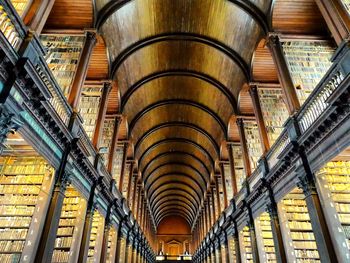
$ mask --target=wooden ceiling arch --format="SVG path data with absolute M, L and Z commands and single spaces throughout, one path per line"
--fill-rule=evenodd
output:
M 207 150 L 199 144 L 198 144 L 194 141 L 189 140 L 184 138 L 169 138 L 164 140 L 156 142 L 156 143 L 152 145 L 143 152 L 139 159 L 140 166 L 141 170 L 143 167 L 143 163 L 144 159 L 148 157 L 148 155 L 152 152 L 156 152 L 157 149 L 160 154 L 162 151 L 158 149 L 162 146 L 166 146 L 172 144 L 173 144 L 173 147 L 176 146 L 183 146 L 183 151 L 187 152 L 192 151 L 197 153 L 203 158 L 204 156 L 204 160 L 209 161 L 209 167 L 211 166 L 212 167 L 214 163 L 214 160 Z M 177 149 L 170 147 L 165 149 L 165 151 L 169 151 L 169 149 L 175 150 Z M 153 160 L 153 158 L 151 158 L 147 161 L 149 161 Z
M 146 194 L 157 222 L 167 213 L 183 210 L 189 205 L 194 212 L 200 209 L 199 205 L 205 196 L 215 161 L 220 157 L 220 145 L 228 136 L 227 126 L 233 113 L 237 113 L 237 100 L 242 83 L 251 81 L 250 64 L 258 39 L 268 31 L 267 17 L 271 8 L 271 1 L 217 0 L 219 1 L 199 0 L 190 1 L 182 0 L 175 1 L 166 0 L 161 3 L 156 0 L 143 1 L 139 0 L 120 1 L 96 0 L 98 15 L 96 26 L 104 37 L 110 54 L 110 77 L 117 81 L 121 99 L 120 112 L 127 118 L 129 125 L 128 137 L 135 147 L 135 158 L 138 162 L 138 168 L 141 172 Z M 183 200 L 174 206 L 167 196 L 183 192 L 194 197 L 196 205 Z M 189 210 L 183 212 L 192 224 L 194 216 Z M 208 27 L 202 25 L 203 21 L 207 21 Z M 246 32 L 241 31 L 243 25 Z
M 192 174 L 192 171 L 195 176 L 194 180 L 199 183 L 199 182 L 202 183 L 203 187 L 199 186 L 205 189 L 206 191 L 206 183 L 208 179 L 208 176 L 206 177 L 198 170 L 189 163 L 181 162 L 168 161 L 168 162 L 162 164 L 156 167 L 148 173 L 146 174 L 145 172 L 144 177 L 144 184 L 146 189 L 150 189 L 148 188 L 159 179 L 160 176 L 164 176 L 164 174 L 159 175 L 159 170 L 160 172 L 162 168 L 167 167 L 173 167 L 171 168 L 178 167 L 182 167 L 187 169 L 185 170 L 190 170 L 191 172 L 191 173 L 188 173 L 192 175 Z M 158 177 L 156 178 L 152 178 L 156 176 L 158 175 Z M 187 173 L 185 174 L 184 172 L 184 175 L 188 175 Z M 151 182 L 148 181 L 151 180 Z
M 161 156 L 157 158 L 155 158 L 150 162 L 147 165 L 140 173 L 144 174 L 144 178 L 147 178 L 147 175 L 162 165 L 169 163 L 174 164 L 179 164 L 186 165 L 197 171 L 197 173 L 198 173 L 202 174 L 206 181 L 210 178 L 210 173 L 206 166 L 199 160 L 188 154 L 184 152 L 180 154 L 179 153 L 175 154 L 174 155 L 171 151 L 170 153 Z
M 186 217 L 186 215 L 181 212 L 183 211 L 171 211 L 166 213 L 165 213 L 159 218 L 159 222 L 156 222 L 157 226 L 161 223 L 161 221 L 167 217 L 174 216 L 179 216 L 183 218 L 188 224 L 189 225 L 191 225 L 191 221 L 189 221 Z M 179 212 L 181 213 L 178 213 Z
M 189 200 L 192 205 L 198 208 L 200 207 L 200 202 L 189 192 L 185 190 L 183 190 L 179 188 L 172 188 L 159 193 L 155 198 L 150 205 L 151 209 L 159 202 L 164 198 L 166 198 L 172 196 L 182 196 Z
M 171 207 L 176 206 L 176 207 L 180 206 L 187 210 L 185 211 L 188 212 L 191 218 L 191 221 L 192 223 L 195 217 L 195 210 L 185 202 L 181 200 L 177 199 L 173 199 L 173 200 L 162 203 L 163 204 L 158 207 L 154 208 L 154 217 L 157 219 L 163 212 Z
M 179 193 L 175 193 L 177 194 L 168 194 L 160 198 L 150 207 L 153 212 L 156 208 L 157 208 L 164 203 L 164 201 L 174 200 L 175 199 L 179 199 L 185 202 L 190 206 L 194 208 L 198 207 L 198 205 L 192 202 L 194 201 L 192 200 L 186 196 Z

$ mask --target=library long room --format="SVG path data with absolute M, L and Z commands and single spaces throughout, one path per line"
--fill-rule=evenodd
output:
M 154 263 L 159 262 L 230 263 L 350 263 L 350 0 L 0 0 L 0 263 Z

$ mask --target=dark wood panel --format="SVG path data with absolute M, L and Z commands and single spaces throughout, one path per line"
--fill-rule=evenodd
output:
M 46 24 L 45 27 L 48 29 L 76 29 L 93 28 L 93 7 L 92 0 L 55 0 L 55 2 Z
M 273 15 L 273 27 L 275 31 L 286 33 L 313 34 L 327 34 L 327 27 L 317 6 L 314 0 L 276 0 Z

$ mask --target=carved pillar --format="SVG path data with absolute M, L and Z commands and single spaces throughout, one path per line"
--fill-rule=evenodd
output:
M 131 208 L 134 215 L 135 217 L 136 215 L 136 204 L 137 206 L 136 194 L 138 189 L 136 188 L 138 188 L 137 184 L 138 178 L 137 174 L 133 176 L 135 177 L 134 179 L 133 194 L 133 199 L 132 199 L 133 201 L 132 206 Z
M 234 197 L 236 195 L 238 191 L 237 190 L 237 185 L 235 171 L 233 155 L 232 146 L 229 144 L 227 144 L 227 149 L 229 158 L 230 168 L 230 175 L 233 194 Z
M 80 246 L 78 259 L 78 263 L 82 263 L 85 262 L 88 256 L 89 245 L 91 232 L 93 218 L 94 212 L 94 206 L 95 190 L 97 185 L 96 181 L 92 186 L 90 191 L 90 195 L 87 203 L 87 207 L 85 217 L 83 229 L 82 240 Z
M 243 162 L 245 170 L 246 176 L 247 178 L 250 177 L 251 173 L 251 167 L 249 158 L 249 154 L 247 144 L 244 128 L 244 123 L 243 119 L 239 118 L 238 120 L 237 118 L 237 124 L 239 132 L 240 138 L 241 147 L 243 159 Z
M 253 215 L 250 207 L 248 205 L 249 220 L 248 224 L 249 228 L 250 237 L 252 252 L 253 258 L 253 262 L 258 263 L 260 262 L 259 253 L 257 244 L 256 233 L 255 228 Z
M 68 98 L 68 102 L 72 107 L 73 109 L 77 109 L 79 104 L 83 86 L 85 81 L 90 61 L 91 56 L 93 49 L 96 44 L 96 32 L 92 31 L 86 31 L 85 36 L 85 41 L 81 54 L 77 67 L 77 68 L 72 84 L 71 90 Z
M 283 243 L 283 238 L 281 229 L 280 222 L 278 215 L 277 204 L 275 201 L 274 195 L 271 186 L 267 185 L 266 186 L 268 190 L 269 199 L 269 203 L 267 206 L 267 212 L 269 213 L 271 221 L 271 225 L 274 243 L 275 252 L 276 256 L 277 262 L 282 263 L 287 262 L 287 258 L 285 249 Z
M 105 82 L 102 94 L 100 106 L 98 113 L 96 125 L 92 142 L 94 146 L 97 151 L 99 150 L 100 140 L 102 133 L 104 123 L 107 109 L 108 100 L 108 96 L 110 92 L 111 88 L 111 83 L 109 82 Z
M 5 147 L 3 143 L 6 139 L 9 133 L 16 131 L 20 128 L 21 124 L 20 121 L 15 118 L 14 114 L 10 113 L 5 106 L 0 104 L 0 156 Z
M 340 45 L 344 40 L 349 38 L 350 34 L 350 16 L 344 6 L 341 2 L 343 0 L 315 0 L 327 24 L 329 29 L 338 45 Z
M 224 200 L 223 210 L 227 208 L 228 206 L 228 202 L 227 191 L 226 187 L 225 174 L 224 170 L 223 163 L 219 163 L 219 167 L 221 176 L 222 186 L 223 186 Z
M 298 185 L 303 191 L 305 196 L 305 200 L 307 205 L 312 227 L 314 233 L 319 254 L 321 262 L 338 262 L 336 253 L 332 243 L 331 237 L 329 231 L 318 194 L 316 190 L 315 182 L 311 178 L 305 177 L 300 177 L 300 181 Z
M 235 229 L 233 236 L 234 243 L 235 247 L 236 261 L 236 263 L 245 263 L 243 262 L 242 262 L 240 249 L 238 231 L 236 222 L 233 222 L 234 226 L 234 231 Z
M 57 232 L 59 226 L 59 222 L 65 196 L 65 192 L 66 188 L 69 183 L 68 175 L 65 170 L 68 158 L 69 155 L 72 149 L 76 144 L 76 139 L 71 142 L 67 143 L 66 147 L 61 160 L 59 168 L 56 172 L 55 177 L 56 178 L 53 193 L 50 202 L 47 214 L 45 220 L 44 228 L 41 234 L 38 250 L 35 257 L 35 262 L 42 263 L 51 262 L 54 249 Z
M 100 263 L 101 262 L 106 262 L 108 255 L 107 251 L 108 249 L 108 242 L 109 236 L 111 229 L 112 225 L 111 218 L 112 211 L 114 204 L 114 202 L 112 202 L 108 207 L 106 216 L 105 221 L 104 229 L 103 238 L 101 249 Z
M 223 263 L 230 263 L 230 256 L 229 256 L 230 254 L 228 241 L 227 234 L 225 231 L 224 235 L 225 235 L 224 239 L 224 243 L 222 245 L 221 250 L 222 248 L 221 254 Z
M 263 154 L 266 154 L 270 148 L 270 144 L 265 124 L 262 110 L 258 93 L 258 90 L 256 85 L 252 85 L 249 90 L 250 95 L 253 103 L 253 107 L 259 131 L 260 138 L 263 151 Z
M 124 218 L 120 223 L 118 229 L 117 245 L 116 252 L 116 259 L 115 263 L 123 263 L 125 262 L 124 255 L 125 257 L 125 253 L 122 253 L 123 246 L 125 245 L 124 243 L 125 239 L 124 234 L 122 230 L 124 222 Z
M 122 194 L 123 192 L 123 187 L 125 171 L 127 156 L 128 149 L 129 145 L 129 142 L 125 142 L 124 144 L 123 151 L 123 158 L 121 170 L 119 185 L 119 190 Z
M 24 22 L 29 28 L 37 33 L 37 35 L 40 35 L 42 30 L 44 27 L 54 4 L 56 0 L 34 0 L 29 10 L 24 18 Z
M 132 204 L 130 202 L 131 197 L 133 194 L 131 190 L 132 188 L 133 173 L 134 167 L 135 162 L 133 161 L 131 161 L 130 166 L 129 172 L 128 185 L 127 195 L 126 199 L 127 197 L 127 202 L 130 208 L 131 208 Z
M 300 103 L 294 86 L 292 78 L 290 74 L 288 66 L 284 56 L 282 46 L 279 39 L 278 34 L 269 34 L 267 44 L 271 53 L 275 65 L 277 69 L 279 81 L 282 87 L 283 92 L 286 99 L 286 103 L 290 116 L 300 109 Z
M 115 118 L 115 123 L 113 132 L 111 145 L 110 152 L 108 158 L 108 165 L 107 169 L 110 174 L 113 175 L 113 168 L 115 157 L 116 152 L 118 145 L 118 136 L 120 127 L 122 120 L 122 116 L 120 115 Z M 118 183 L 120 182 L 115 182 Z
M 208 195 L 207 198 L 208 198 L 207 203 L 208 219 L 209 219 L 208 221 L 209 223 L 208 229 L 209 231 L 212 226 L 213 224 L 212 218 L 213 219 L 211 211 L 210 202 L 210 195 Z
M 216 188 L 216 192 L 217 204 L 218 212 L 219 214 L 217 215 L 219 218 L 220 213 L 224 210 L 222 207 L 220 195 L 220 187 L 218 177 L 220 175 L 214 175 L 214 177 Z
M 213 223 L 211 224 L 214 224 L 217 219 L 216 208 L 215 203 L 214 190 L 214 186 L 212 186 L 211 189 L 211 193 L 210 198 L 211 196 L 212 209 L 212 213 Z

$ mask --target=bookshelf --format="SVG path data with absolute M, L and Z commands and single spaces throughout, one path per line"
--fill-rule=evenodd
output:
M 3 7 L 3 6 L 0 5 L 0 29 L 1 31 L 8 41 L 13 48 L 18 51 L 19 48 L 22 42 L 22 40 L 19 35 L 14 25 L 11 21 L 8 15 L 5 11 Z
M 237 191 L 240 191 L 246 178 L 244 170 L 243 158 L 242 151 L 240 146 L 232 146 L 234 163 L 235 168 L 235 172 L 237 187 Z
M 228 164 L 224 164 L 224 175 L 226 187 L 227 199 L 230 200 L 234 197 L 233 188 L 232 189 L 231 172 L 230 165 Z
M 220 175 L 217 179 L 218 184 L 217 186 L 219 190 L 219 195 L 221 207 L 222 211 L 223 209 L 224 211 L 225 205 L 224 191 L 223 188 L 222 179 Z M 221 211 L 220 212 L 221 214 Z
M 109 232 L 108 241 L 107 254 L 107 258 L 106 263 L 114 263 L 115 261 L 116 250 L 117 242 L 117 232 L 114 226 L 112 226 Z
M 65 97 L 69 96 L 70 91 L 73 79 L 74 78 L 78 63 L 83 46 L 84 42 L 84 36 L 57 35 L 49 34 L 42 34 L 40 37 L 41 41 L 47 52 L 45 58 L 48 65 L 57 82 L 62 90 Z
M 276 258 L 275 249 L 272 230 L 271 225 L 271 219 L 268 213 L 265 212 L 255 219 L 255 225 L 257 242 L 259 254 L 260 262 L 263 263 L 275 263 L 277 262 Z
M 275 141 L 276 141 L 283 130 L 283 126 L 286 120 L 288 119 L 289 115 L 286 105 L 283 99 L 283 93 L 281 89 L 266 88 L 262 88 L 258 87 L 258 93 L 260 102 L 263 113 L 264 122 L 266 127 L 269 139 L 270 145 L 273 145 Z
M 114 130 L 115 120 L 115 119 L 106 118 L 104 122 L 103 128 L 101 141 L 100 142 L 100 147 L 99 151 L 102 155 L 104 162 L 104 163 L 106 167 L 108 166 L 108 162 L 110 151 L 112 140 Z
M 75 262 L 79 253 L 79 247 L 81 239 L 84 221 L 84 217 L 86 209 L 86 201 L 73 186 L 68 186 L 65 192 L 65 196 L 63 205 L 60 217 L 59 226 L 57 233 L 55 242 L 55 246 L 52 258 L 52 262 L 61 262 Z
M 327 163 L 323 168 L 318 171 L 316 175 L 317 181 L 317 185 L 320 190 L 321 195 L 320 196 L 324 208 L 324 212 L 330 228 L 330 231 L 336 235 L 342 253 L 344 253 L 343 257 L 350 261 L 350 161 L 333 161 Z M 345 252 L 344 248 L 348 248 Z
M 49 167 L 45 160 L 36 156 L 34 157 L 0 157 L 0 258 L 0 262 L 29 262 L 31 254 L 33 254 L 34 250 L 33 246 L 39 234 L 32 231 L 39 231 L 41 225 L 43 224 L 42 215 L 47 209 L 49 192 L 53 183 L 53 169 Z
M 300 189 L 295 188 L 287 195 L 278 204 L 279 217 L 281 220 L 281 228 L 283 235 L 287 256 L 291 262 L 308 262 L 313 263 L 320 262 L 319 256 L 313 231 L 311 224 L 307 206 L 306 205 L 305 197 Z
M 244 129 L 246 137 L 247 146 L 248 150 L 249 158 L 251 166 L 251 170 L 253 171 L 257 168 L 259 159 L 261 158 L 263 152 L 262 149 L 259 132 L 257 123 L 254 121 L 244 121 Z
M 14 7 L 19 15 L 19 16 L 23 16 L 24 13 L 28 7 L 32 2 L 32 0 L 11 0 L 11 2 Z
M 102 243 L 103 242 L 104 226 L 105 221 L 103 216 L 96 210 L 94 211 L 91 230 L 90 236 L 89 247 L 87 262 L 88 263 L 95 263 L 100 262 Z
M 121 172 L 123 159 L 123 149 L 122 145 L 118 145 L 116 149 L 116 152 L 114 156 L 113 167 L 113 171 L 112 176 L 115 180 L 118 186 L 118 184 L 119 184 Z
M 329 42 L 323 41 L 290 41 L 288 42 L 283 42 L 282 45 L 283 49 L 290 72 L 301 104 L 303 104 L 307 98 L 326 73 L 332 64 L 330 60 L 336 48 Z
M 252 247 L 250 235 L 249 228 L 250 227 L 246 226 L 239 232 L 239 247 L 240 245 L 241 258 L 242 262 L 249 263 L 253 263 L 253 260 Z
M 93 137 L 96 125 L 98 111 L 99 111 L 103 87 L 98 85 L 85 85 L 83 88 L 81 98 L 79 105 L 79 112 L 82 117 L 83 121 L 83 127 L 89 138 L 92 139 Z

